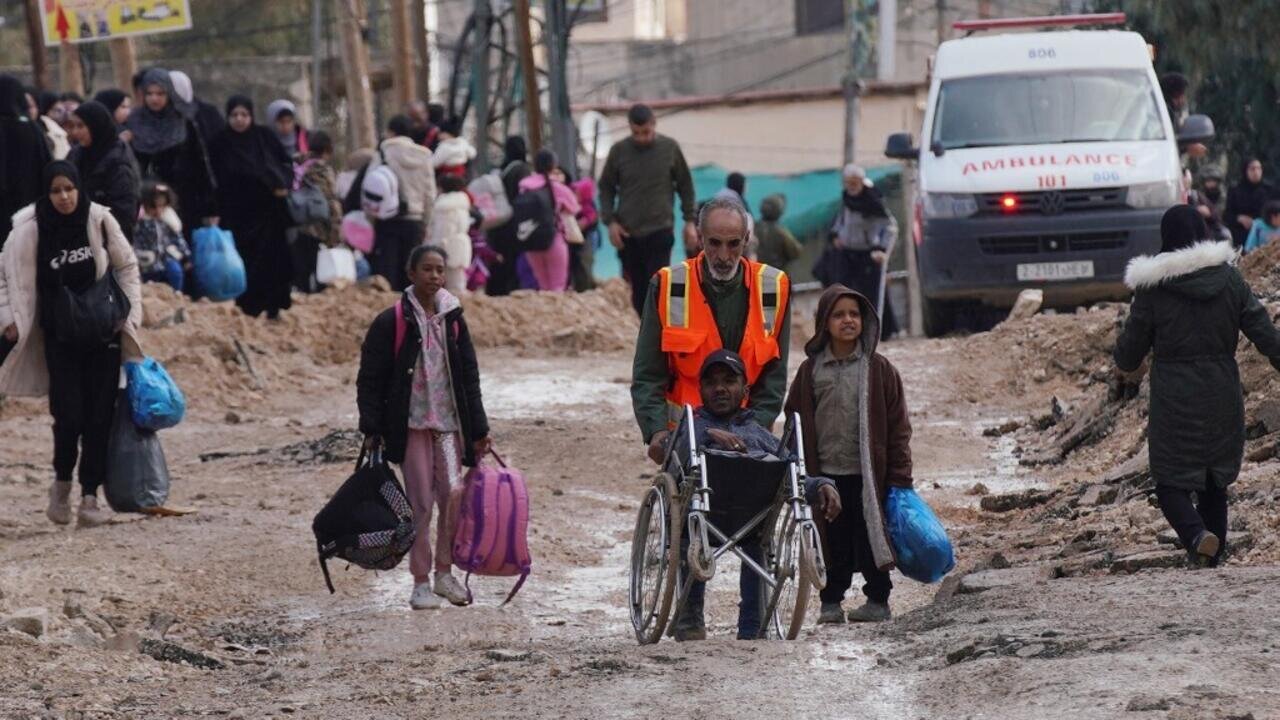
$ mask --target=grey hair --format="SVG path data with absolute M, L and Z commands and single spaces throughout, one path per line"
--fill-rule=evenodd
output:
M 705 202 L 698 213 L 697 226 L 699 233 L 705 233 L 706 223 L 712 212 L 719 210 L 728 210 L 733 212 L 741 219 L 744 235 L 748 232 L 751 224 L 748 213 L 744 205 L 736 198 L 724 196 L 716 196 Z

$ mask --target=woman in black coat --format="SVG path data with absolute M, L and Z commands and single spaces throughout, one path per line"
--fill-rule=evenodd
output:
M 206 148 L 206 140 L 198 128 L 184 113 L 168 72 L 161 69 L 151 69 L 144 72 L 141 84 L 144 100 L 141 106 L 133 108 L 124 126 L 131 134 L 131 148 L 135 155 L 143 178 L 158 180 L 170 186 L 178 194 L 179 210 L 184 230 L 189 235 L 202 224 L 211 224 L 216 216 L 214 192 L 216 187 Z
M 1248 236 L 1253 222 L 1260 216 L 1264 205 L 1277 197 L 1276 188 L 1264 179 L 1264 170 L 1261 162 L 1257 157 L 1246 160 L 1240 183 L 1229 190 L 1224 217 L 1232 234 L 1235 246 L 1242 248 Z
M 83 189 L 89 200 L 107 207 L 120 225 L 126 239 L 132 241 L 139 208 L 141 183 L 137 162 L 128 146 L 119 139 L 117 126 L 108 108 L 101 103 L 90 101 L 79 106 L 72 114 L 69 124 L 69 134 L 75 143 L 68 158 L 79 170 Z
M 244 96 L 233 96 L 226 104 L 227 126 L 209 146 L 218 187 L 217 200 L 221 225 L 232 233 L 246 268 L 247 289 L 236 302 L 247 315 L 258 316 L 265 312 L 269 319 L 275 319 L 281 311 L 291 307 L 292 259 L 285 235 L 290 223 L 285 198 L 292 183 L 291 161 L 272 130 L 253 123 L 253 102 Z
M 12 215 L 43 196 L 42 175 L 44 168 L 52 158 L 41 128 L 28 118 L 25 91 L 19 80 L 3 74 L 0 78 L 0 249 L 12 230 Z
M 1150 465 L 1160 507 L 1195 563 L 1215 564 L 1222 558 L 1227 532 L 1227 487 L 1236 480 L 1241 467 L 1245 437 L 1243 397 L 1235 355 L 1241 331 L 1280 370 L 1280 334 L 1234 264 L 1238 254 L 1230 242 L 1209 242 L 1207 229 L 1200 215 L 1190 205 L 1178 205 L 1166 212 L 1161 223 L 1162 249 L 1157 256 L 1135 258 L 1126 269 L 1126 283 L 1135 291 L 1129 314 L 1113 355 L 1118 368 L 1128 374 L 1138 371 L 1148 353 L 1152 353 L 1148 438 Z M 1193 504 L 1190 495 L 1195 492 L 1198 502 Z

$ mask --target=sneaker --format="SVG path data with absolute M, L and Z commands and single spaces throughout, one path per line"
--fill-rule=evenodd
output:
M 881 622 L 891 620 L 892 614 L 888 604 L 874 603 L 868 601 L 861 606 L 849 611 L 846 618 L 851 622 Z
M 414 610 L 437 609 L 441 607 L 442 601 L 440 597 L 433 592 L 430 583 L 422 582 L 415 585 L 410 600 L 410 605 Z
M 842 607 L 839 603 L 822 603 L 820 613 L 816 624 L 842 624 L 846 623 L 846 617 Z
M 450 573 L 436 573 L 433 590 L 435 594 L 447 600 L 454 606 L 465 606 L 471 602 L 468 592 L 458 580 Z
M 81 500 L 77 515 L 77 526 L 83 528 L 100 526 L 111 521 L 111 511 L 99 507 L 97 497 L 92 495 L 84 495 Z
M 62 525 L 70 525 L 72 518 L 72 510 L 70 500 L 70 496 L 73 484 L 69 481 L 64 482 L 55 480 L 49 490 L 49 504 L 45 513 L 51 522 Z

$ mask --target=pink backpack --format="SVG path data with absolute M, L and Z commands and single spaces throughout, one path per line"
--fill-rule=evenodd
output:
M 467 474 L 457 527 L 452 548 L 453 563 L 467 573 L 468 601 L 472 600 L 468 580 L 471 574 L 494 576 L 520 576 L 502 605 L 510 602 L 520 589 L 530 573 L 531 559 L 527 539 L 529 509 L 527 490 L 523 476 L 519 470 L 510 467 L 494 452 L 498 467 L 493 467 L 481 462 Z

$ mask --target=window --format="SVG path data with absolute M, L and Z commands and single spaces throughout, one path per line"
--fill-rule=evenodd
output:
M 940 89 L 932 140 L 945 149 L 1036 144 L 1161 140 L 1165 136 L 1154 89 L 1144 71 L 1083 70 L 1067 73 L 983 76 L 945 80 Z
M 841 31 L 844 26 L 845 0 L 795 0 L 796 22 L 796 35 L 803 35 Z
M 571 17 L 576 12 L 577 14 L 576 21 L 580 23 L 595 22 L 608 22 L 607 0 L 583 0 L 579 3 L 572 0 L 566 6 Z

